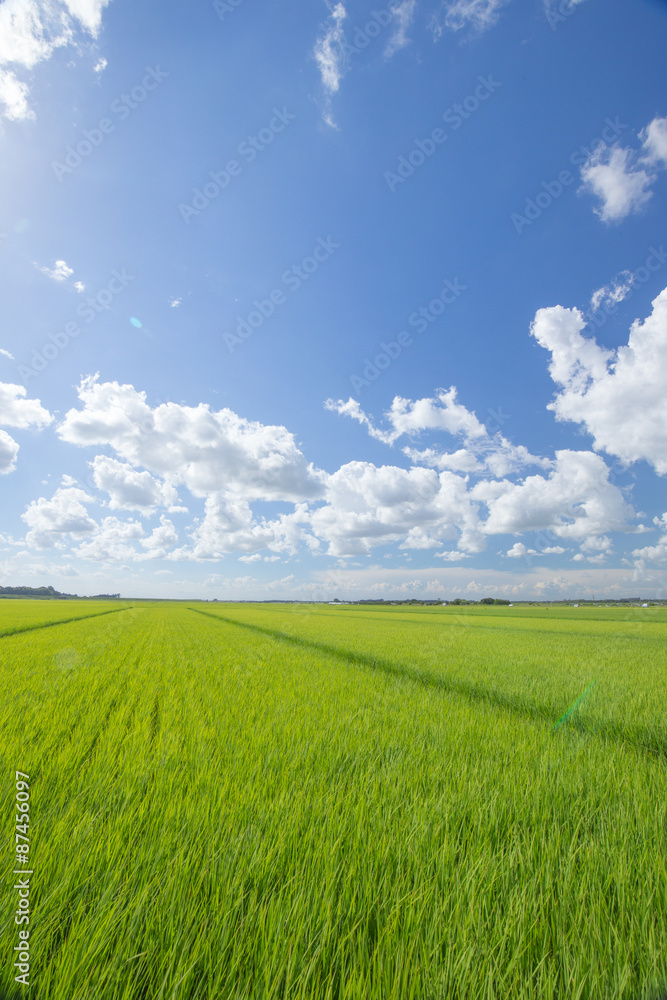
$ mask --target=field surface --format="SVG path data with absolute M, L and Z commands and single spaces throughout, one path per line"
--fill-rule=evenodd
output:
M 0 718 L 2 877 L 0 1000 L 458 1000 L 663 1000 L 667 991 L 667 614 L 662 608 L 439 608 L 14 600 L 0 602 Z M 16 770 L 30 775 L 30 988 L 15 983 L 15 852 Z

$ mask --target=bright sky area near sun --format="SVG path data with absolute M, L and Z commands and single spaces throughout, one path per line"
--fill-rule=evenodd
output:
M 606 597 L 667 595 L 667 227 L 667 3 L 651 0 L 400 0 L 391 4 L 221 0 L 191 4 L 148 0 L 5 0 L 0 5 L 0 294 L 3 308 L 0 335 L 0 585 L 51 585 L 68 593 L 166 597 L 327 599 L 351 597 Z

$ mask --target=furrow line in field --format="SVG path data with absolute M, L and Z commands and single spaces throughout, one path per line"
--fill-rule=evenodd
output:
M 74 622 L 81 621 L 92 618 L 96 618 L 122 611 L 130 610 L 132 606 L 128 606 L 121 608 L 116 608 L 105 611 L 67 618 L 34 624 L 22 625 L 0 633 L 0 638 L 10 637 L 16 635 L 29 631 L 37 630 Z
M 201 615 L 306 649 L 310 649 L 389 674 L 398 678 L 408 679 L 443 692 L 460 696 L 472 701 L 485 703 L 531 720 L 554 725 L 560 716 L 547 706 L 535 704 L 515 695 L 511 695 L 459 681 L 455 681 L 424 671 L 417 670 L 407 664 L 397 663 L 319 642 L 296 637 L 273 629 L 225 617 L 221 615 L 195 608 L 189 608 Z M 582 734 L 610 740 L 626 747 L 646 753 L 667 763 L 667 734 L 637 725 L 629 727 L 611 721 L 592 726 L 583 720 L 570 718 L 567 725 Z

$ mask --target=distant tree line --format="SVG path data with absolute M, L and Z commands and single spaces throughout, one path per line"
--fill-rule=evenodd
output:
M 36 588 L 25 586 L 19 587 L 0 587 L 0 596 L 21 596 L 51 598 L 65 598 L 76 597 L 77 595 L 66 594 L 56 591 L 52 586 Z
M 26 586 L 21 586 L 17 587 L 0 587 L 0 598 L 5 597 L 27 597 L 40 598 L 63 599 L 78 599 L 80 595 L 63 593 L 57 591 L 52 586 L 35 588 Z M 120 599 L 120 593 L 115 594 L 103 594 L 93 595 L 92 599 Z

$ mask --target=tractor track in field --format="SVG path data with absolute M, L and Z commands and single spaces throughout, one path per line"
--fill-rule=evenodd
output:
M 312 650 L 391 675 L 397 678 L 410 680 L 448 694 L 453 694 L 478 703 L 484 703 L 530 720 L 554 726 L 559 717 L 551 708 L 534 704 L 516 697 L 463 682 L 450 680 L 409 666 L 319 642 L 296 637 L 276 630 L 229 618 L 196 608 L 188 609 L 223 623 L 247 629 L 255 633 L 308 650 Z M 667 736 L 638 725 L 629 727 L 610 722 L 595 726 L 589 726 L 575 718 L 568 720 L 568 726 L 582 735 L 608 739 L 629 749 L 642 752 L 660 760 L 663 765 L 667 763 Z
M 0 639 L 6 638 L 22 634 L 29 631 L 33 631 L 84 620 L 92 618 L 97 618 L 122 611 L 131 610 L 131 606 L 120 608 L 116 608 L 105 611 L 78 616 L 36 624 L 31 624 L 17 627 L 7 631 L 0 632 Z

